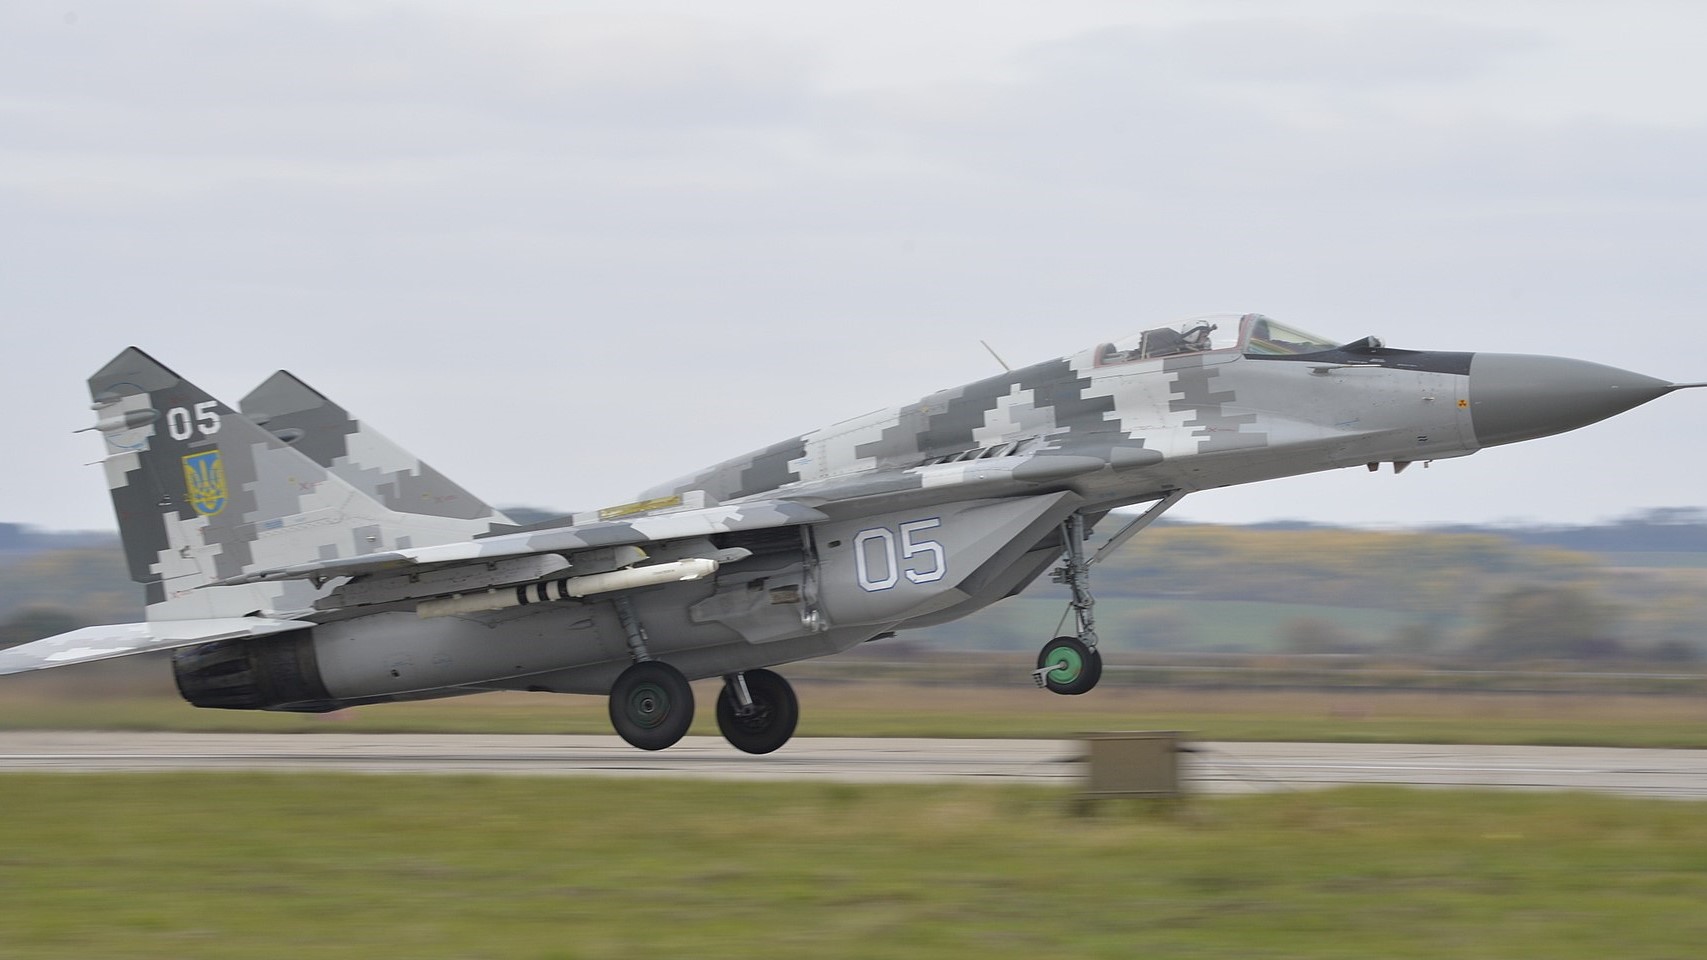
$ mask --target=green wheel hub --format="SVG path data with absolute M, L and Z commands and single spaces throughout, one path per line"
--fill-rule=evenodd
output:
M 1052 640 L 1040 651 L 1036 661 L 1037 670 L 1033 673 L 1040 685 L 1059 695 L 1079 695 L 1087 692 L 1098 684 L 1102 671 L 1102 661 L 1099 653 L 1078 637 L 1062 636 Z
M 1084 669 L 1083 659 L 1077 651 L 1070 648 L 1062 647 L 1053 651 L 1048 659 L 1053 668 L 1048 674 L 1048 679 L 1064 684 L 1071 683 L 1080 677 Z

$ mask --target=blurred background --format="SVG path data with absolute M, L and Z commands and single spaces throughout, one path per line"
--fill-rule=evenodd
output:
M 1707 379 L 1700 304 L 1707 301 L 1707 62 L 1698 53 L 1707 7 L 1663 0 L 1624 3 L 1147 0 L 829 2 L 641 0 L 446 2 L 442 0 L 47 0 L 0 5 L 0 387 L 9 450 L 1 520 L 61 531 L 111 526 L 91 436 L 84 377 L 133 343 L 229 402 L 284 366 L 491 502 L 585 510 L 788 436 L 996 372 L 980 340 L 1019 366 L 1194 314 L 1256 311 L 1344 341 L 1375 334 L 1392 346 L 1553 354 L 1592 359 L 1674 381 Z M 1391 477 L 1345 472 L 1191 497 L 1175 516 L 1217 523 L 1298 519 L 1351 525 L 1609 521 L 1649 509 L 1704 506 L 1701 395 L 1678 395 L 1580 432 Z

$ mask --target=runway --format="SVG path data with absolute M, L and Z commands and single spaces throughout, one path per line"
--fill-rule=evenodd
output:
M 772 756 L 754 757 L 739 753 L 717 737 L 691 737 L 665 752 L 638 752 L 613 736 L 88 733 L 84 732 L 0 732 L 0 772 L 88 772 L 198 770 L 650 777 L 891 783 L 1048 783 L 1072 786 L 1085 777 L 1084 742 L 1052 740 L 797 739 Z M 1360 784 L 1590 791 L 1681 799 L 1707 799 L 1707 751 L 1558 747 L 1193 742 L 1181 761 L 1186 792 L 1208 794 L 1268 792 Z

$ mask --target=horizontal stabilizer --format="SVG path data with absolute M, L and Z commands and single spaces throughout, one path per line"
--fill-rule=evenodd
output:
M 313 627 L 313 622 L 253 617 L 145 622 L 86 627 L 44 639 L 0 650 L 0 676 L 78 663 L 89 662 L 234 638 L 264 636 Z

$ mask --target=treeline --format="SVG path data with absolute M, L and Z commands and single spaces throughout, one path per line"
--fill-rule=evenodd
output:
M 1707 658 L 1707 552 L 1694 557 L 1700 564 L 1650 568 L 1612 567 L 1596 554 L 1522 543 L 1488 532 L 1387 532 L 1306 526 L 1252 528 L 1187 524 L 1158 524 L 1106 559 L 1094 572 L 1101 636 L 1116 650 L 1369 654 L 1491 663 L 1555 659 L 1676 663 Z M 931 631 L 940 643 L 1022 649 L 1047 636 L 1066 594 L 1045 579 L 1021 596 L 1052 615 L 1020 617 L 1001 607 Z
M 9 646 L 92 624 L 126 622 L 142 619 L 142 589 L 129 579 L 121 549 L 115 544 L 109 546 L 64 548 L 32 551 L 11 559 L 0 558 L 0 646 Z
M 1604 567 L 1590 555 L 1561 549 L 1524 547 L 1490 534 L 1401 533 L 1334 528 L 1255 530 L 1230 526 L 1180 524 L 1151 528 L 1109 557 L 1096 569 L 1098 594 L 1209 600 L 1260 601 L 1404 611 L 1425 614 L 1461 611 L 1465 598 L 1485 594 L 1490 583 L 1587 583 L 1604 574 Z
M 1500 535 L 1517 543 L 1539 546 L 1553 546 L 1602 554 L 1651 554 L 1680 553 L 1707 554 L 1707 509 L 1671 507 L 1645 510 L 1610 524 L 1567 526 L 1538 526 L 1502 529 Z M 1440 527 L 1439 532 L 1484 532 L 1469 526 Z
M 11 523 L 0 523 L 0 562 L 19 559 L 48 550 L 87 547 L 114 547 L 118 542 L 117 534 L 101 531 L 63 532 L 41 531 L 23 524 Z

